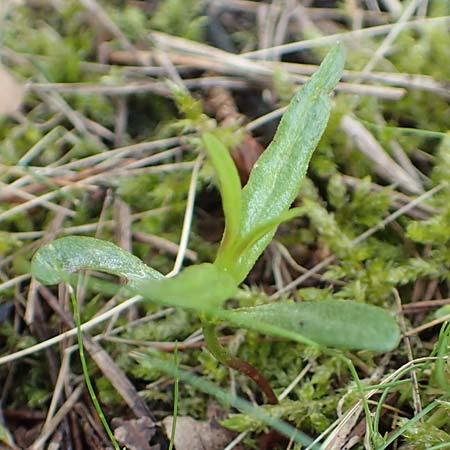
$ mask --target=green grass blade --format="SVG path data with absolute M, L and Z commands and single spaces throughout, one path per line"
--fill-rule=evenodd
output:
M 446 362 L 444 358 L 448 351 L 449 342 L 450 338 L 450 327 L 449 322 L 445 322 L 442 326 L 440 331 L 438 343 L 436 345 L 438 350 L 436 364 L 435 368 L 437 381 L 448 399 L 450 396 L 450 384 L 448 380 L 448 376 L 446 372 Z
M 178 351 L 178 347 L 177 342 L 175 346 L 174 357 L 174 398 L 173 417 L 171 431 L 170 442 L 168 450 L 173 450 L 174 442 L 175 440 L 176 426 L 178 411 L 179 386 L 179 364 Z
M 179 379 L 188 383 L 203 392 L 217 398 L 221 403 L 238 409 L 243 412 L 248 414 L 278 431 L 287 437 L 292 439 L 297 443 L 301 445 L 310 445 L 313 440 L 299 430 L 267 413 L 261 408 L 253 406 L 248 402 L 227 392 L 206 379 L 195 376 L 186 371 L 178 370 L 178 375 Z M 134 357 L 139 360 L 142 365 L 147 366 L 152 370 L 156 368 L 162 370 L 170 375 L 174 376 L 177 370 L 175 366 L 166 362 L 153 358 L 148 355 L 140 353 L 133 353 Z M 314 449 L 319 450 L 319 446 L 313 446 Z
M 95 409 L 112 444 L 115 450 L 120 450 L 119 445 L 109 425 L 93 388 L 90 377 L 85 356 L 84 349 L 81 327 L 81 322 L 79 310 L 76 298 L 72 287 L 69 284 L 70 294 L 77 330 L 77 337 L 80 359 L 82 367 L 84 379 L 89 393 Z
M 396 439 L 400 437 L 406 430 L 419 421 L 440 404 L 439 400 L 435 400 L 426 406 L 421 412 L 416 415 L 397 430 L 389 436 L 389 438 L 382 445 L 377 448 L 377 450 L 384 450 L 394 443 Z

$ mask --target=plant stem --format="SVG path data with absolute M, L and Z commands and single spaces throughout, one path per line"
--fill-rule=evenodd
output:
M 81 363 L 86 385 L 95 408 L 107 434 L 112 443 L 115 450 L 120 450 L 120 447 L 112 431 L 109 426 L 105 416 L 96 395 L 91 382 L 87 366 L 84 350 L 81 327 L 81 321 L 76 298 L 72 287 L 68 283 L 67 285 L 69 290 L 77 328 L 77 333 L 79 352 Z
M 203 320 L 203 334 L 208 348 L 216 359 L 223 364 L 239 372 L 244 374 L 254 381 L 265 395 L 268 404 L 278 404 L 278 399 L 267 380 L 258 370 L 248 363 L 234 356 L 230 355 L 228 351 L 219 343 L 215 330 L 215 326 L 209 322 Z
M 179 385 L 179 378 L 178 371 L 179 367 L 178 350 L 178 344 L 176 341 L 175 347 L 174 358 L 175 370 L 174 377 L 175 381 L 174 386 L 174 401 L 173 416 L 171 434 L 170 439 L 169 450 L 173 450 L 174 443 L 175 439 L 176 428 L 176 424 L 178 412 Z

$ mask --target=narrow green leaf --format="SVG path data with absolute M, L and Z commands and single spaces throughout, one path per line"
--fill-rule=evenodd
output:
M 69 274 L 83 269 L 96 270 L 127 278 L 130 286 L 143 280 L 152 279 L 160 279 L 164 276 L 145 264 L 138 258 L 110 242 L 88 237 L 72 236 L 58 239 L 47 245 L 40 248 L 33 257 L 31 268 L 32 275 L 43 284 L 56 284 L 67 280 Z
M 233 296 L 237 290 L 237 286 L 233 277 L 209 262 L 198 265 L 189 267 L 185 269 L 178 275 L 172 278 L 166 278 L 162 280 L 147 280 L 142 282 L 137 285 L 137 290 L 149 300 L 161 304 L 178 307 L 195 309 L 200 312 L 221 306 L 223 302 Z
M 383 352 L 393 350 L 398 344 L 401 332 L 395 320 L 381 308 L 375 306 L 355 302 L 336 300 L 328 300 L 320 302 L 285 303 L 274 303 L 248 308 L 241 308 L 229 312 L 235 316 L 234 325 L 239 324 L 240 319 L 244 323 L 250 321 L 261 322 L 281 327 L 289 331 L 296 332 L 317 343 L 329 347 L 353 350 L 359 350 L 363 349 Z
M 296 196 L 306 172 L 311 157 L 326 127 L 329 118 L 331 106 L 329 95 L 341 76 L 344 64 L 344 52 L 342 46 L 338 44 L 331 50 L 317 71 L 293 99 L 282 119 L 272 142 L 255 164 L 247 184 L 242 192 L 242 203 L 240 228 L 241 238 L 245 239 L 257 228 L 271 220 L 275 219 L 288 209 Z M 220 247 L 216 263 L 223 267 L 233 267 L 236 279 L 239 282 L 243 280 L 273 236 L 276 230 L 271 230 L 247 250 L 245 254 L 235 255 L 228 249 Z
M 276 230 L 279 225 L 284 222 L 291 220 L 296 217 L 304 213 L 303 208 L 293 208 L 289 210 L 284 212 L 278 217 L 262 224 L 257 227 L 250 233 L 239 241 L 238 242 L 235 248 L 235 254 L 244 254 L 250 250 L 253 245 L 267 234 L 271 232 Z
M 223 210 L 225 218 L 225 229 L 221 246 L 224 247 L 231 244 L 232 241 L 239 236 L 239 232 L 241 211 L 241 185 L 237 170 L 228 150 L 219 139 L 210 133 L 204 133 L 202 137 L 203 143 L 209 159 L 217 175 L 222 199 Z

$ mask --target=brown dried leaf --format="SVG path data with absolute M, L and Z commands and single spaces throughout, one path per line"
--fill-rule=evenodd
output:
M 205 103 L 205 107 L 211 110 L 219 124 L 223 127 L 227 127 L 241 125 L 248 120 L 243 114 L 239 112 L 233 97 L 229 91 L 221 87 L 210 88 Z M 232 157 L 238 170 L 242 185 L 246 184 L 253 166 L 258 158 L 265 150 L 263 146 L 257 142 L 250 133 L 246 133 L 243 137 L 242 141 L 238 147 L 231 152 Z
M 0 115 L 7 115 L 12 114 L 18 111 L 23 101 L 24 96 L 25 92 L 25 87 L 17 82 L 4 67 L 0 66 Z
M 231 152 L 232 157 L 238 170 L 242 185 L 245 185 L 247 182 L 251 171 L 255 163 L 258 159 L 260 155 L 264 152 L 264 147 L 255 140 L 251 134 L 245 134 L 242 141 L 238 147 Z
M 216 421 L 198 421 L 188 416 L 177 416 L 175 436 L 174 442 L 176 450 L 221 450 L 236 436 L 232 432 L 222 427 Z M 171 433 L 173 417 L 168 415 L 162 422 L 168 437 L 170 437 Z M 239 445 L 234 448 L 237 450 L 242 450 L 242 446 Z
M 149 442 L 156 432 L 156 428 L 154 422 L 148 417 L 142 417 L 138 419 L 126 420 L 115 419 L 114 423 L 119 425 L 114 431 L 114 435 L 120 445 L 126 446 L 127 450 L 159 450 L 159 445 L 155 446 L 150 446 Z

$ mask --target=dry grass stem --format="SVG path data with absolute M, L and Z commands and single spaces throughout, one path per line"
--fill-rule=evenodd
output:
M 340 123 L 341 129 L 354 141 L 355 147 L 373 161 L 374 165 L 374 171 L 381 177 L 392 183 L 398 184 L 402 189 L 409 193 L 418 194 L 423 192 L 423 187 L 417 179 L 412 177 L 388 155 L 371 133 L 366 129 L 362 123 L 355 118 L 349 115 L 344 115 Z
M 73 392 L 70 396 L 51 420 L 51 421 L 47 423 L 43 430 L 42 430 L 38 439 L 30 446 L 30 450 L 40 450 L 44 448 L 45 443 L 56 429 L 61 422 L 73 408 L 75 404 L 79 399 L 83 391 L 83 385 L 79 385 Z
M 166 276 L 170 278 L 178 274 L 181 269 L 185 256 L 189 239 L 195 202 L 196 188 L 200 169 L 203 162 L 203 156 L 198 156 L 192 169 L 191 181 L 189 186 L 187 203 L 185 213 L 181 234 L 179 248 L 173 268 Z
M 252 51 L 241 55 L 247 58 L 257 59 L 264 58 L 273 53 L 274 51 L 284 55 L 300 51 L 324 46 L 331 45 L 337 41 L 342 41 L 355 40 L 359 38 L 366 38 L 380 36 L 389 33 L 396 24 L 390 24 L 382 25 L 351 31 L 315 38 L 303 41 L 295 42 L 261 50 Z M 404 24 L 402 29 L 410 29 L 419 28 L 425 25 L 432 25 L 436 23 L 450 23 L 450 17 L 438 17 L 434 18 L 426 18 L 413 20 Z

